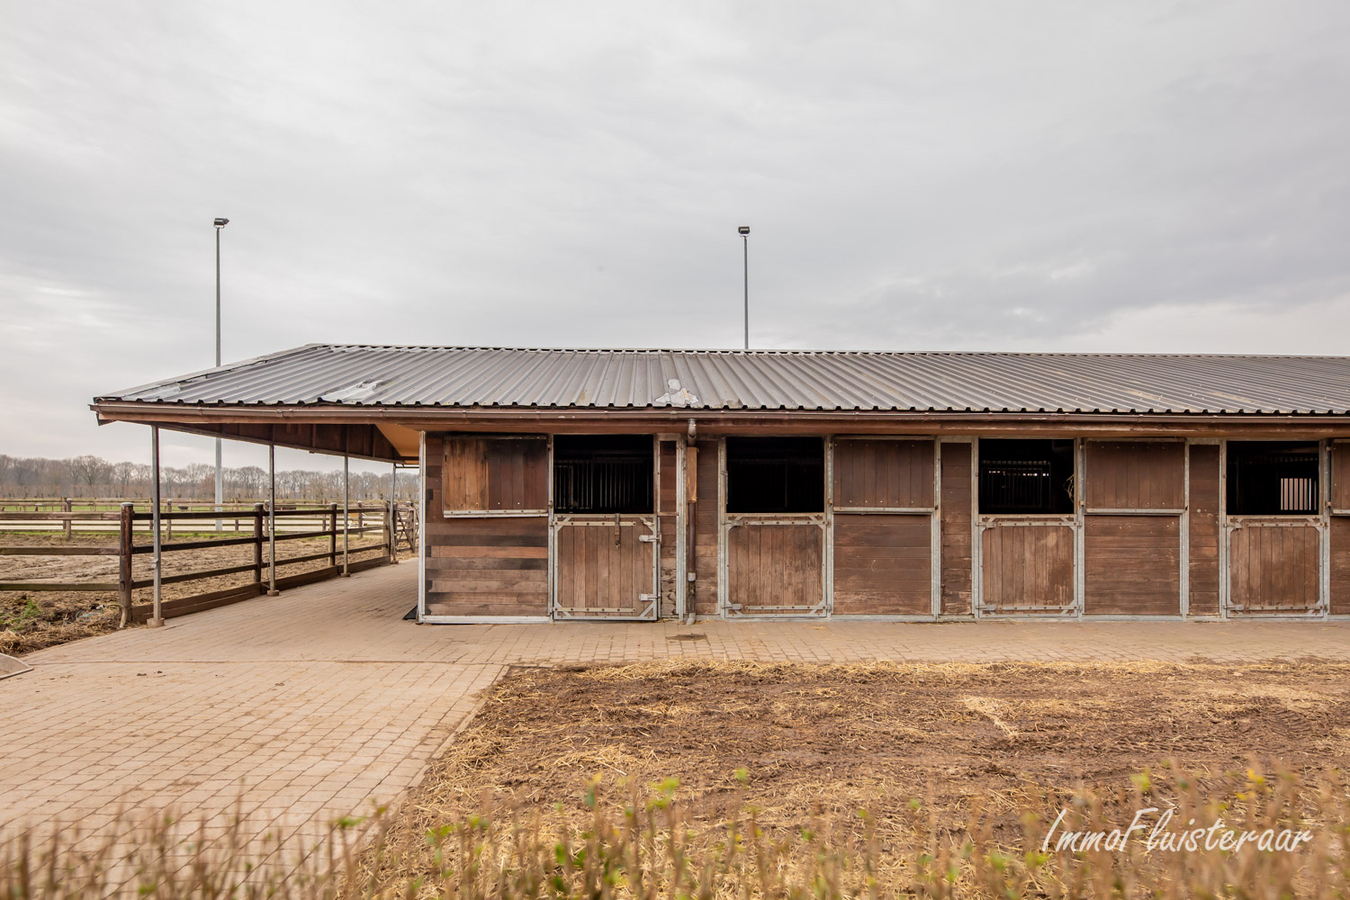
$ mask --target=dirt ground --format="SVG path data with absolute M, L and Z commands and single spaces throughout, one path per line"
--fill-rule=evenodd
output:
M 583 795 L 596 775 L 607 793 L 625 796 L 625 781 L 643 790 L 672 777 L 694 821 L 716 822 L 742 801 L 756 808 L 765 829 L 800 830 L 814 813 L 858 822 L 857 810 L 871 811 L 885 840 L 913 833 L 916 805 L 935 831 L 959 836 L 978 820 L 1009 845 L 1025 834 L 1018 818 L 1029 809 L 1050 817 L 1082 787 L 1098 792 L 1107 806 L 1136 807 L 1139 774 L 1151 769 L 1156 794 L 1178 782 L 1163 770 L 1174 760 L 1200 790 L 1243 781 L 1253 760 L 1268 773 L 1280 767 L 1315 780 L 1350 763 L 1350 666 L 1326 663 L 1243 665 L 1193 664 L 779 665 L 674 661 L 630 666 L 517 670 L 499 683 L 474 721 L 436 762 L 400 813 L 391 841 L 412 849 L 432 826 L 493 808 L 544 811 L 544 815 L 584 821 Z M 749 784 L 741 789 L 734 772 L 745 768 Z
M 119 595 L 116 591 L 76 592 L 0 592 L 0 653 L 15 655 L 116 629 L 120 618 Z M 117 582 L 119 561 L 116 556 L 5 556 L 0 556 L 0 582 Z M 167 553 L 163 557 L 163 576 L 252 563 L 254 550 L 250 544 Z M 277 545 L 278 577 L 303 573 L 327 566 L 326 559 L 281 566 L 286 559 L 310 555 L 328 549 L 328 538 L 280 541 Z M 7 546 L 46 545 L 69 546 L 73 545 L 104 546 L 115 545 L 116 535 L 74 534 L 68 541 L 60 536 L 9 533 L 0 535 L 0 543 Z M 249 584 L 253 573 L 241 573 L 162 586 L 162 599 L 168 600 Z M 385 546 L 379 537 L 362 541 L 353 539 L 349 545 L 355 559 L 369 559 L 370 551 Z M 133 557 L 133 578 L 139 580 L 153 578 L 151 554 L 145 553 Z M 133 604 L 149 603 L 152 599 L 152 587 L 133 590 Z M 175 540 L 214 539 L 214 533 L 175 534 Z M 136 535 L 137 546 L 150 544 L 150 535 Z M 269 578 L 265 546 L 263 579 Z M 228 531 L 221 538 L 238 537 Z

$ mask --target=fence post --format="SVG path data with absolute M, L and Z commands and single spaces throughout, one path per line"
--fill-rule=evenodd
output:
M 255 584 L 262 584 L 262 571 L 264 524 L 264 507 L 262 503 L 255 503 L 254 508 L 254 560 L 253 571 Z M 237 525 L 240 519 L 236 519 Z
M 133 503 L 125 502 L 120 506 L 119 533 L 119 581 L 121 612 L 119 628 L 125 627 L 131 622 L 133 571 Z
M 165 519 L 165 535 L 163 539 L 166 543 L 173 540 L 173 521 L 171 516 L 173 508 L 172 501 L 166 501 L 162 512 L 169 514 Z
M 385 516 L 387 547 L 388 558 L 391 564 L 398 564 L 395 531 L 395 501 L 391 498 L 388 502 Z
M 72 520 L 68 515 L 63 521 L 63 526 L 64 536 L 66 540 L 70 540 L 72 536 Z M 65 513 L 70 514 L 72 511 L 72 502 L 70 498 L 63 498 L 63 508 Z
M 328 529 L 330 540 L 330 546 L 329 559 L 330 567 L 337 567 L 337 504 L 333 502 L 330 506 L 329 525 Z

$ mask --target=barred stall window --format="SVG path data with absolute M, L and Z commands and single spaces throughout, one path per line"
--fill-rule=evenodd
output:
M 818 513 L 824 511 L 824 441 L 820 438 L 773 437 L 765 438 L 729 437 L 727 441 L 727 512 L 757 514 L 792 513 Z
M 1319 445 L 1315 442 L 1283 442 L 1229 441 L 1227 449 L 1227 512 L 1233 515 L 1314 515 L 1318 513 L 1319 484 Z
M 567 514 L 648 514 L 654 511 L 654 454 L 652 437 L 648 435 L 590 436 L 559 436 L 554 439 L 554 504 L 556 512 Z
M 1070 439 L 980 439 L 979 510 L 981 514 L 1068 515 L 1074 512 L 1074 442 Z

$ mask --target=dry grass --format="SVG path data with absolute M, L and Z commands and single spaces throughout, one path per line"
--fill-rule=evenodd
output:
M 60 831 L 39 846 L 17 839 L 0 843 L 0 900 L 72 900 L 83 897 L 341 900 L 440 897 L 480 900 L 633 898 L 639 900 L 763 898 L 790 900 L 911 896 L 939 898 L 1240 898 L 1244 900 L 1345 897 L 1350 890 L 1348 822 L 1350 813 L 1342 784 L 1312 785 L 1287 772 L 1268 777 L 1252 771 L 1225 780 L 1223 790 L 1205 795 L 1190 776 L 1139 773 L 1131 780 L 1133 806 L 1171 805 L 1201 828 L 1221 819 L 1241 831 L 1301 829 L 1313 838 L 1296 852 L 1195 850 L 1149 851 L 1141 836 L 1119 848 L 1076 850 L 1045 841 L 1052 810 L 1031 803 L 1014 811 L 1023 829 L 1015 847 L 992 839 L 987 816 L 978 812 L 964 825 L 965 836 L 953 841 L 934 826 L 934 811 L 916 803 L 904 808 L 904 848 L 887 847 L 878 835 L 874 813 L 838 818 L 814 814 L 789 833 L 766 828 L 745 798 L 749 788 L 743 772 L 735 776 L 729 816 L 712 822 L 697 816 L 674 781 L 610 795 L 594 780 L 580 797 L 584 814 L 569 823 L 536 808 L 498 807 L 430 827 L 412 847 L 397 841 L 401 822 L 379 809 L 369 819 L 340 821 L 316 847 L 269 845 L 259 852 L 238 825 L 213 842 L 193 826 L 162 816 L 140 824 L 129 839 L 80 845 L 75 831 Z M 1085 831 L 1120 828 L 1097 793 L 1082 790 L 1069 798 L 1064 828 Z

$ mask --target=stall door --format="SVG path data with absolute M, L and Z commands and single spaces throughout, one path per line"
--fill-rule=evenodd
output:
M 555 521 L 554 553 L 555 567 L 555 618 L 577 618 L 655 620 L 658 610 L 658 560 L 655 517 L 616 515 L 603 520 L 596 517 L 558 517 Z
M 785 521 L 745 517 L 730 518 L 727 531 L 728 616 L 824 616 L 827 611 L 824 589 L 825 528 L 823 515 Z
M 1227 567 L 1226 612 L 1231 616 L 1317 616 L 1325 612 L 1322 597 L 1322 545 L 1328 526 L 1322 510 L 1321 449 L 1317 442 L 1282 442 L 1228 441 L 1225 448 L 1226 465 L 1225 532 Z
M 935 505 L 935 445 L 933 441 L 883 438 L 839 438 L 834 442 L 833 487 L 833 590 L 832 611 L 834 615 L 932 615 L 934 589 L 932 563 Z
M 1181 523 L 1186 501 L 1186 445 L 1180 441 L 1088 441 L 1085 446 L 1084 615 L 1179 615 L 1181 611 Z
M 1228 525 L 1229 589 L 1227 611 L 1234 616 L 1286 615 L 1315 615 L 1321 612 L 1319 567 L 1321 526 L 1311 522 L 1285 522 L 1248 520 Z
M 1003 519 L 981 525 L 981 580 L 980 585 L 981 613 L 985 615 L 1067 615 L 1076 613 L 1074 585 L 1075 532 L 1071 522 Z

